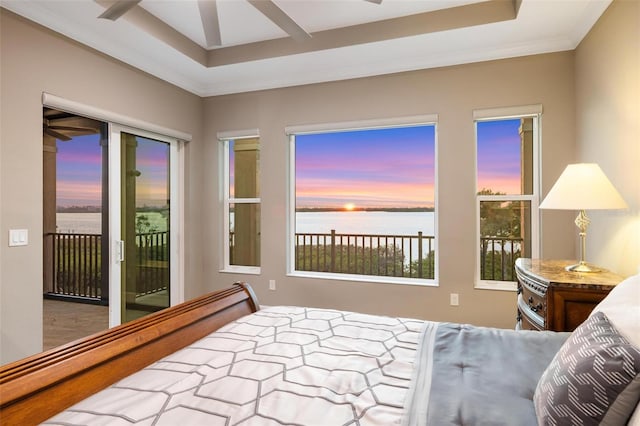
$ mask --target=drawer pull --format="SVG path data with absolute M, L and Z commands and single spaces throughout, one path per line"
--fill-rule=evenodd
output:
M 533 298 L 530 296 L 528 299 L 528 303 L 530 308 L 533 312 L 537 312 L 542 310 L 543 308 L 542 304 L 540 303 L 534 306 L 533 304 L 534 302 Z

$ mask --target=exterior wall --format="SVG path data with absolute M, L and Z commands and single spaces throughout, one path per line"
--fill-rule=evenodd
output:
M 44 91 L 72 100 L 192 134 L 194 139 L 185 148 L 186 174 L 186 280 L 189 284 L 184 297 L 189 298 L 201 294 L 201 257 L 197 256 L 201 235 L 187 224 L 200 222 L 200 200 L 202 159 L 202 100 L 198 97 L 80 45 L 0 8 L 0 32 L 2 59 L 0 63 L 1 122 L 0 135 L 0 234 L 2 242 L 0 251 L 0 363 L 5 363 L 40 351 L 42 347 L 42 318 L 43 152 L 41 95 Z M 29 245 L 24 247 L 7 247 L 8 230 L 15 228 L 26 228 L 29 232 Z
M 587 212 L 592 221 L 587 232 L 587 260 L 623 275 L 640 274 L 640 14 L 640 2 L 633 0 L 615 0 L 576 50 L 576 91 L 577 159 L 582 162 L 597 162 L 628 204 L 628 210 Z
M 544 109 L 542 125 L 542 189 L 545 194 L 575 153 L 573 59 L 572 51 L 390 75 L 241 94 L 207 98 L 205 102 L 205 132 L 208 141 L 205 150 L 207 164 L 219 164 L 220 150 L 215 142 L 217 132 L 259 128 L 261 148 L 262 254 L 260 275 L 236 275 L 218 272 L 221 266 L 223 238 L 218 238 L 222 225 L 217 167 L 205 169 L 205 211 L 210 212 L 210 219 L 203 223 L 205 263 L 205 273 L 212 288 L 240 280 L 250 281 L 262 303 L 316 306 L 510 328 L 515 324 L 516 292 L 474 290 L 474 271 L 476 258 L 475 147 L 472 111 L 476 109 L 536 104 L 542 104 Z M 288 186 L 288 139 L 284 133 L 285 126 L 418 115 L 438 113 L 438 187 L 439 287 L 428 287 L 290 277 L 286 275 L 286 205 Z M 543 255 L 547 258 L 570 258 L 574 251 L 573 228 L 564 225 L 563 219 L 572 220 L 571 213 L 543 220 Z M 449 307 L 449 295 L 453 292 L 460 294 L 460 307 Z M 277 291 L 267 291 L 269 279 L 276 279 Z

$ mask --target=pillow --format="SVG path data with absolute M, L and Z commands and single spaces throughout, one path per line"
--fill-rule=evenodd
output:
M 619 333 L 636 346 L 640 348 L 640 275 L 636 275 L 626 279 L 614 287 L 606 297 L 593 310 L 592 315 L 597 312 L 603 312 Z
M 602 312 L 597 312 L 591 316 L 574 331 L 560 349 L 540 378 L 534 396 L 534 403 L 539 425 L 624 425 L 628 421 L 640 399 L 640 350 L 619 334 Z
M 629 422 L 628 423 L 629 426 L 640 426 L 640 403 L 636 408 Z

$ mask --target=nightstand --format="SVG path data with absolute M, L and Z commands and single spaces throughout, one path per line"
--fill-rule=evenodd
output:
M 517 303 L 517 329 L 565 331 L 572 331 L 586 319 L 593 309 L 608 293 L 613 287 L 625 278 L 606 270 L 600 272 L 586 273 L 567 272 L 564 267 L 577 262 L 566 260 L 545 260 L 521 258 L 516 260 L 515 267 L 517 279 L 518 298 Z

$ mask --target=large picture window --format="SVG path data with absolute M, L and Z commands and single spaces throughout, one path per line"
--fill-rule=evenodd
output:
M 435 123 L 391 127 L 322 131 L 294 132 L 291 136 L 292 210 L 290 248 L 290 269 L 293 274 L 404 283 L 433 283 L 436 276 L 436 226 L 435 165 L 436 131 Z
M 260 191 L 259 174 L 260 142 L 257 136 L 250 137 L 220 138 L 223 145 L 224 159 L 223 172 L 224 216 L 224 235 L 228 237 L 224 247 L 224 270 L 237 272 L 260 273 Z
M 537 163 L 539 114 L 527 115 L 523 114 L 518 116 L 504 117 L 490 117 L 476 120 L 477 174 L 477 200 L 479 239 L 478 250 L 478 287 L 509 289 L 515 288 L 514 262 L 518 257 L 537 257 L 538 249 L 538 210 L 537 206 L 538 194 L 538 167 Z

